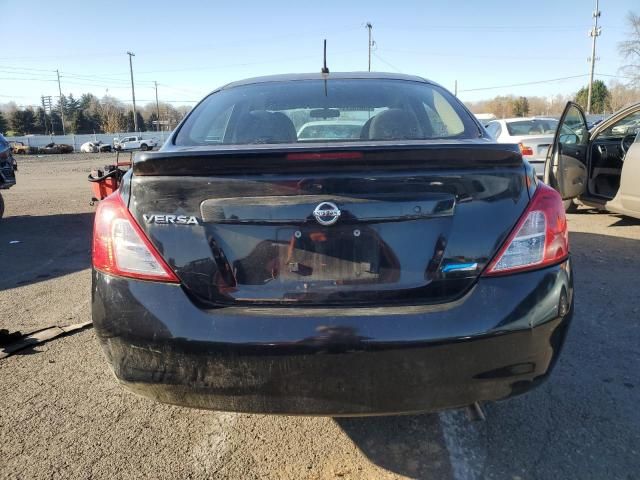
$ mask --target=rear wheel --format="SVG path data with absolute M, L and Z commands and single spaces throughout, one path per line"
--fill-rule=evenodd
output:
M 4 210 L 4 201 L 2 195 L 0 195 L 0 220 L 3 216 Z
M 577 205 L 573 199 L 568 199 L 570 200 L 564 200 L 563 202 L 564 208 L 566 213 L 573 213 L 577 212 Z
M 147 144 L 143 144 L 145 143 L 141 144 L 141 150 L 145 151 L 149 149 L 148 148 Z

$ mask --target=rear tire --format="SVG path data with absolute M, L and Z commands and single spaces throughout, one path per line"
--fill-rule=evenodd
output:
M 571 200 L 564 200 L 563 202 L 564 208 L 566 213 L 576 213 L 577 211 L 577 205 L 573 199 L 569 199 Z
M 147 144 L 143 144 L 145 143 L 141 144 L 141 147 L 140 147 L 142 151 L 144 151 L 148 150 L 148 148 Z
M 4 201 L 2 195 L 0 195 L 0 220 L 3 216 L 4 212 Z

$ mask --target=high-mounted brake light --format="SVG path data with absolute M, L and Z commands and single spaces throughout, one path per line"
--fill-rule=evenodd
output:
M 287 154 L 287 160 L 327 160 L 350 159 L 359 159 L 363 157 L 362 152 L 313 152 L 309 153 L 291 153 Z
M 97 270 L 113 275 L 133 278 L 177 283 L 179 280 L 151 243 L 126 207 L 118 190 L 99 203 L 94 222 L 92 259 L 93 267 Z
M 569 253 L 568 240 L 568 228 L 563 203 L 559 194 L 554 189 L 540 182 L 531 201 L 515 228 L 484 272 L 485 276 L 501 275 L 542 268 L 562 262 L 567 258 Z
M 533 156 L 533 148 L 530 146 L 524 145 L 523 143 L 519 143 L 518 145 L 521 153 L 523 156 Z

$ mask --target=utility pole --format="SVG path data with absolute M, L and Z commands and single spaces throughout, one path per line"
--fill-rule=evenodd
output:
M 159 105 L 158 96 L 157 81 L 154 81 L 155 86 L 155 90 L 157 117 L 157 130 L 159 133 L 160 129 L 160 116 Z
M 50 117 L 52 116 L 52 96 L 41 96 L 43 110 L 45 115 L 44 117 L 45 135 L 48 131 L 47 124 L 47 111 Z M 50 120 L 51 132 L 50 130 L 51 135 L 54 135 L 54 131 L 52 117 Z
M 596 41 L 597 37 L 601 35 L 601 29 L 598 25 L 598 20 L 601 14 L 599 10 L 599 0 L 596 0 L 596 8 L 594 12 L 593 11 L 594 24 L 592 28 L 589 33 L 592 38 L 592 49 L 590 61 L 590 76 L 588 88 L 587 110 L 587 114 L 591 113 L 592 92 L 593 86 L 594 69 L 596 58 Z
M 57 76 L 57 80 L 59 89 L 60 103 L 60 109 L 62 125 L 63 135 L 67 135 L 66 134 L 64 115 L 64 110 L 62 100 L 62 94 L 61 87 L 59 70 L 56 70 Z
M 457 96 L 458 92 L 458 82 L 459 81 L 455 80 L 454 87 L 454 96 L 458 97 Z
M 368 70 L 370 73 L 371 69 L 371 56 L 373 43 L 372 38 L 372 24 L 369 22 L 366 23 L 366 27 L 368 30 Z
M 133 108 L 134 129 L 137 134 L 138 131 L 137 117 L 136 108 L 134 82 L 132 63 L 132 57 L 136 55 L 132 52 L 128 51 L 126 52 L 129 56 L 130 70 L 132 92 Z

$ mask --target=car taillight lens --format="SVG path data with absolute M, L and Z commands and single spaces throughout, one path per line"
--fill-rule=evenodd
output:
M 562 262 L 567 258 L 569 253 L 568 242 L 568 228 L 563 203 L 559 194 L 554 189 L 540 182 L 529 205 L 514 229 L 485 271 L 484 276 L 500 275 L 541 268 Z
M 92 258 L 93 267 L 97 270 L 113 275 L 146 280 L 151 280 L 178 283 L 179 279 L 162 258 L 135 220 L 123 202 L 119 192 L 115 192 L 98 203 L 94 224 Z
M 530 146 L 524 145 L 523 143 L 519 143 L 518 145 L 521 153 L 524 156 L 532 156 L 533 154 L 533 148 Z

